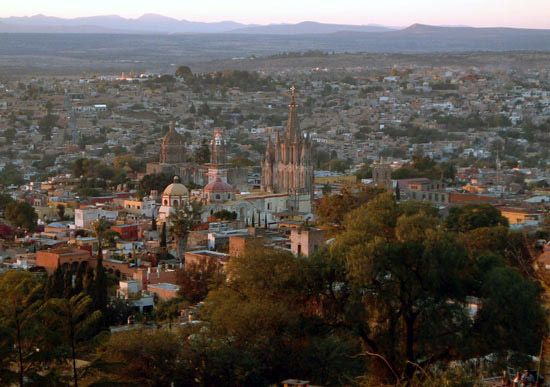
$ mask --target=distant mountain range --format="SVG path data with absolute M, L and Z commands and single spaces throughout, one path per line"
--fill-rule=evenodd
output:
M 287 35 L 298 34 L 325 34 L 341 32 L 386 32 L 396 30 L 395 28 L 372 24 L 366 25 L 355 25 L 329 24 L 310 21 L 305 21 L 297 24 L 273 24 L 262 26 L 249 26 L 242 28 L 235 29 L 229 32 L 236 33 L 267 34 Z
M 124 18 L 117 15 L 82 17 L 68 19 L 39 15 L 28 17 L 16 17 L 0 18 L 0 32 L 21 33 L 73 33 L 77 32 L 84 33 L 131 33 L 150 34 L 205 33 L 223 33 L 249 26 L 230 21 L 207 23 L 182 20 L 155 14 L 146 14 L 136 19 Z
M 279 35 L 298 35 L 309 34 L 313 35 L 343 33 L 361 33 L 370 34 L 384 33 L 385 36 L 406 34 L 410 36 L 418 35 L 423 36 L 433 34 L 456 34 L 461 37 L 467 35 L 494 37 L 501 35 L 540 33 L 546 33 L 550 30 L 536 30 L 509 28 L 477 28 L 458 26 L 433 26 L 418 24 L 405 28 L 391 27 L 373 24 L 361 25 L 331 24 L 308 21 L 292 24 L 274 24 L 264 25 L 244 24 L 231 21 L 213 22 L 197 22 L 182 20 L 155 14 L 146 14 L 136 19 L 126 18 L 116 15 L 81 17 L 69 19 L 46 16 L 41 14 L 28 17 L 14 17 L 0 18 L 0 33 L 62 33 L 159 34 L 176 34 L 221 33 Z

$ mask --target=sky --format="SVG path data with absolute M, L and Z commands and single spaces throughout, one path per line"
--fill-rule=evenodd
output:
M 246 23 L 268 24 L 273 23 L 294 23 L 306 20 L 330 23 L 355 24 L 380 24 L 392 26 L 405 26 L 415 23 L 438 25 L 466 25 L 479 27 L 498 26 L 536 28 L 550 28 L 550 0 L 262 0 L 88 0 L 0 0 L 0 17 L 17 16 L 31 16 L 37 14 L 62 17 L 72 17 L 114 14 L 134 18 L 146 13 L 154 13 L 181 19 L 206 22 L 228 20 Z

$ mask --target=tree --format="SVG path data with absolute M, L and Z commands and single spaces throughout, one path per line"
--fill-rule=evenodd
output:
M 177 68 L 175 72 L 175 76 L 178 77 L 183 78 L 187 83 L 191 80 L 193 79 L 193 74 L 189 66 L 186 66 L 182 65 Z
M 421 210 L 405 215 L 390 194 L 383 194 L 349 214 L 344 225 L 346 231 L 339 236 L 331 249 L 336 258 L 343 259 L 349 272 L 348 279 L 361 294 L 366 310 L 364 323 L 368 326 L 378 321 L 376 330 L 369 331 L 364 328 L 362 338 L 369 351 L 384 356 L 393 375 L 402 375 L 408 380 L 413 376 L 415 369 L 411 366 L 421 359 L 429 359 L 442 356 L 449 348 L 459 346 L 456 335 L 468 326 L 465 310 L 459 306 L 466 295 L 461 280 L 467 267 L 467 257 L 453 236 L 439 230 L 439 220 Z M 432 324 L 434 312 L 438 315 L 438 324 Z M 432 341 L 429 332 L 438 339 Z
M 164 321 L 168 321 L 169 325 L 169 329 L 172 330 L 172 321 L 180 316 L 180 311 L 184 308 L 189 306 L 188 302 L 179 298 L 175 298 L 164 302 L 159 302 L 156 306 L 156 315 L 157 321 L 163 322 Z
M 46 305 L 47 312 L 49 315 L 50 322 L 56 325 L 54 328 L 59 332 L 63 332 L 64 341 L 70 349 L 70 358 L 72 362 L 73 382 L 74 387 L 78 387 L 78 375 L 76 366 L 77 352 L 77 344 L 85 339 L 90 337 L 94 328 L 99 322 L 101 318 L 101 312 L 97 311 L 91 312 L 93 301 L 90 297 L 83 293 L 81 293 L 68 298 L 53 298 L 49 300 Z
M 329 170 L 341 173 L 344 173 L 349 167 L 349 162 L 348 162 L 344 160 L 336 159 L 331 159 L 329 163 Z
M 203 301 L 206 297 L 210 289 L 217 287 L 222 279 L 222 268 L 220 263 L 213 259 L 208 259 L 208 260 L 197 263 L 186 264 L 184 269 L 177 272 L 177 277 L 176 281 L 180 288 L 178 293 L 192 304 Z
M 331 258 L 345 265 L 344 279 L 340 281 L 342 289 L 350 292 L 351 297 L 342 301 L 351 313 L 342 315 L 343 321 L 360 336 L 379 382 L 411 381 L 418 370 L 414 364 L 428 368 L 433 362 L 447 362 L 461 358 L 482 357 L 492 353 L 501 353 L 511 350 L 526 354 L 533 354 L 543 335 L 545 322 L 535 284 L 527 277 L 522 277 L 499 255 L 487 256 L 488 239 L 484 239 L 464 248 L 463 234 L 445 229 L 435 210 L 415 202 L 396 203 L 390 194 L 383 194 L 348 214 L 343 225 L 344 230 L 330 247 Z M 467 296 L 481 298 L 480 312 L 472 318 L 468 315 L 465 301 Z M 518 304 L 512 300 L 514 292 L 524 308 L 529 309 L 528 321 L 515 322 Z M 512 340 L 508 335 L 524 338 Z
M 208 324 L 211 333 L 206 337 L 202 334 L 199 343 L 227 343 L 224 349 L 219 345 L 215 355 L 209 355 L 217 358 L 223 353 L 239 354 L 238 359 L 226 359 L 223 374 L 231 372 L 226 378 L 240 378 L 236 385 L 270 385 L 291 374 L 297 374 L 321 384 L 342 385 L 364 371 L 361 360 L 352 357 L 359 349 L 358 342 L 349 339 L 336 324 L 325 326 L 318 316 L 318 312 L 324 310 L 320 295 L 316 291 L 323 289 L 328 295 L 331 291 L 321 274 L 327 267 L 318 260 L 311 262 L 307 259 L 296 257 L 286 252 L 260 248 L 252 248 L 242 255 L 233 257 L 226 266 L 228 282 L 209 293 L 201 316 Z M 324 374 L 319 368 L 328 368 Z M 336 301 L 333 305 L 342 305 Z
M 92 223 L 91 228 L 93 233 L 98 241 L 98 257 L 102 257 L 102 253 L 103 243 L 110 226 L 109 222 L 104 218 L 100 218 Z
M 40 133 L 43 134 L 48 140 L 51 136 L 51 133 L 52 129 L 56 126 L 59 118 L 57 115 L 48 114 L 41 119 L 40 120 L 38 124 Z
M 36 364 L 43 354 L 47 354 L 48 350 L 45 346 L 46 341 L 41 328 L 39 314 L 42 304 L 42 283 L 32 274 L 28 272 L 8 271 L 7 273 L 0 275 L 0 313 L 0 330 L 4 333 L 0 338 L 0 348 L 13 348 L 13 352 L 9 350 L 7 360 L 17 365 L 17 379 L 20 387 L 24 385 L 25 375 L 36 371 Z M 12 378 L 10 373 L 3 372 L 3 378 L 7 381 Z
M 199 107 L 197 112 L 199 116 L 209 116 L 211 112 L 211 110 L 207 102 L 205 100 Z
M 498 353 L 506 353 L 506 351 L 516 351 L 520 353 L 533 354 L 539 351 L 541 338 L 547 330 L 545 315 L 542 305 L 539 301 L 540 297 L 540 291 L 534 283 L 521 276 L 516 270 L 501 265 L 497 266 L 485 273 L 480 295 L 483 301 L 483 305 L 476 319 L 474 330 L 475 339 L 481 353 L 489 353 L 496 349 Z
M 246 157 L 242 155 L 237 155 L 230 160 L 231 165 L 235 167 L 247 167 L 255 165 L 255 163 Z
M 92 229 L 98 241 L 98 248 L 97 261 L 94 273 L 94 284 L 95 292 L 92 296 L 94 303 L 94 309 L 99 310 L 105 315 L 108 301 L 107 288 L 107 279 L 104 267 L 103 266 L 103 242 L 110 225 L 104 218 L 101 218 L 92 223 Z
M 10 195 L 4 193 L 0 193 L 0 212 L 3 212 L 7 206 L 9 204 L 15 201 L 13 199 Z
M 167 245 L 167 234 L 166 223 L 165 221 L 162 225 L 160 237 L 160 241 L 159 246 L 163 249 L 165 249 Z
M 235 220 L 237 217 L 237 213 L 233 211 L 226 210 L 225 208 L 214 213 L 213 216 L 217 219 L 224 221 L 228 221 Z
M 488 204 L 482 204 L 480 205 L 468 205 L 460 207 L 452 207 L 449 212 L 446 223 L 447 228 L 454 231 L 459 231 L 463 232 L 483 227 L 508 226 L 508 220 L 504 217 L 503 217 L 498 209 Z
M 24 180 L 22 174 L 16 166 L 8 162 L 0 172 L 0 184 L 7 186 L 12 185 L 16 185 L 18 186 L 24 183 Z
M 5 207 L 4 216 L 8 222 L 10 222 L 13 226 L 20 227 L 31 232 L 35 230 L 38 216 L 33 207 L 29 204 L 25 202 L 12 202 Z
M 57 213 L 60 220 L 63 220 L 65 216 L 65 206 L 62 204 L 58 204 L 56 208 L 57 209 Z
M 183 338 L 178 336 L 174 333 L 161 330 L 134 330 L 126 332 L 122 332 L 110 336 L 109 341 L 98 350 L 98 358 L 106 365 L 103 369 L 98 382 L 114 384 L 123 383 L 129 383 L 133 385 L 158 387 L 169 386 L 174 382 L 178 385 L 184 385 L 180 382 L 194 380 L 190 378 L 180 377 L 181 372 L 186 366 L 186 359 L 182 356 L 184 351 Z
M 338 194 L 326 195 L 322 198 L 315 209 L 318 220 L 321 224 L 340 226 L 342 223 L 346 214 L 350 211 L 361 206 L 384 191 L 383 189 L 370 187 L 360 184 L 344 187 Z
M 199 164 L 204 164 L 210 162 L 210 148 L 206 139 L 203 139 L 200 146 L 195 152 L 193 157 L 195 162 Z
M 153 174 L 145 175 L 139 184 L 139 191 L 140 195 L 144 196 L 149 194 L 152 190 L 156 190 L 158 192 L 162 192 L 167 186 L 173 182 L 174 176 L 170 174 L 166 173 L 161 173 L 159 174 Z
M 169 216 L 170 232 L 175 238 L 177 247 L 178 259 L 181 259 L 185 250 L 189 233 L 192 229 L 200 220 L 200 212 L 201 204 L 197 201 L 192 201 L 188 204 L 176 209 L 176 211 Z

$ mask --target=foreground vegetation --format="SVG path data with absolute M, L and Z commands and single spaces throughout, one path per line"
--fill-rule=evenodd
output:
M 182 274 L 182 299 L 160 305 L 157 314 L 159 324 L 157 328 L 105 334 L 95 324 L 101 320 L 99 313 L 112 314 L 106 306 L 95 308 L 93 303 L 104 298 L 96 289 L 90 292 L 98 297 L 78 293 L 46 300 L 42 293 L 48 286 L 42 277 L 27 272 L 10 272 L 0 277 L 0 288 L 4 296 L 0 301 L 0 362 L 2 383 L 23 376 L 29 385 L 66 384 L 164 386 L 264 386 L 292 377 L 305 379 L 321 385 L 474 385 L 478 374 L 470 366 L 483 360 L 486 372 L 499 371 L 505 365 L 528 366 L 532 355 L 537 355 L 546 329 L 546 317 L 540 301 L 541 289 L 532 276 L 530 257 L 523 237 L 508 231 L 506 220 L 491 206 L 471 206 L 456 210 L 444 221 L 430 205 L 412 202 L 397 203 L 388 193 L 371 196 L 344 216 L 332 244 L 308 258 L 258 246 L 239 257 L 233 257 L 226 267 L 225 276 L 214 268 L 195 267 Z M 204 298 L 204 304 L 199 310 L 200 323 L 179 325 L 171 324 L 180 303 L 194 303 Z M 84 358 L 90 362 L 84 367 L 70 366 L 73 358 Z

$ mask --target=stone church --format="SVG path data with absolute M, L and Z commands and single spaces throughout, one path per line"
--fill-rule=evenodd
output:
M 291 101 L 289 105 L 289 110 L 288 119 L 284 133 L 282 137 L 277 133 L 274 144 L 270 137 L 268 141 L 265 155 L 262 160 L 262 164 L 261 187 L 263 191 L 271 193 L 308 194 L 312 195 L 313 191 L 313 167 L 311 159 L 311 141 L 308 134 L 304 135 L 301 131 L 299 125 L 297 112 L 298 106 L 296 102 L 296 92 L 294 86 L 291 89 Z
M 181 184 L 203 186 L 214 181 L 216 177 L 219 173 L 225 181 L 242 190 L 248 190 L 248 168 L 237 168 L 227 164 L 226 153 L 227 155 L 227 142 L 221 129 L 215 129 L 210 144 L 210 164 L 198 164 L 192 161 L 185 161 L 189 158 L 184 138 L 177 132 L 173 123 L 171 123 L 168 131 L 162 140 L 160 146 L 160 154 L 158 162 L 149 162 L 146 166 L 146 174 L 154 174 L 163 173 L 180 176 Z

